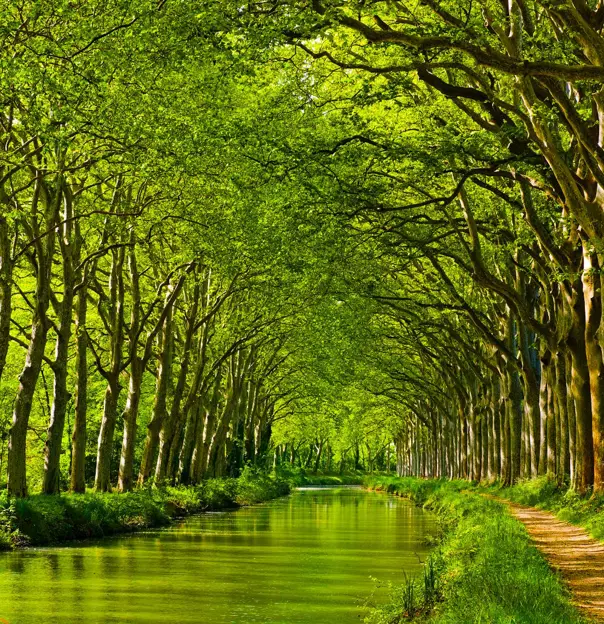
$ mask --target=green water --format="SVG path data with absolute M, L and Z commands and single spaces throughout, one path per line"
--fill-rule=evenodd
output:
M 204 624 L 258 623 L 283 624 L 349 624 L 362 621 L 362 604 L 376 587 L 371 577 L 383 582 L 402 582 L 403 576 L 419 573 L 427 552 L 422 539 L 435 530 L 432 517 L 398 498 L 355 489 L 298 490 L 290 496 L 259 506 L 189 518 L 181 524 L 165 529 L 66 547 L 34 549 L 0 555 L 0 622 L 19 624 L 197 623 Z M 374 595 L 374 600 L 385 600 L 385 586 Z

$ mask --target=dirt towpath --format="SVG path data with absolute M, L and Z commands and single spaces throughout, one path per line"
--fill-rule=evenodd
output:
M 595 622 L 604 622 L 604 543 L 592 538 L 585 530 L 562 521 L 551 513 L 513 503 L 496 497 L 499 502 L 507 504 L 513 515 L 525 525 L 530 536 L 539 550 L 543 553 L 553 569 L 557 570 L 572 592 L 574 602 L 584 616 Z

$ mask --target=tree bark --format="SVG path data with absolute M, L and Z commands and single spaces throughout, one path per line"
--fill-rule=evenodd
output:
M 109 285 L 110 297 L 109 325 L 110 329 L 110 369 L 103 372 L 107 382 L 103 407 L 103 413 L 97 447 L 97 458 L 95 480 L 95 489 L 100 492 L 105 492 L 111 490 L 111 464 L 119 396 L 121 391 L 120 376 L 122 368 L 122 353 L 124 338 L 123 332 L 124 318 L 124 290 L 123 267 L 125 260 L 125 247 L 112 250 L 112 260 Z
M 168 390 L 172 376 L 173 352 L 172 317 L 172 310 L 170 309 L 167 314 L 162 328 L 160 346 L 160 354 L 157 371 L 155 397 L 153 413 L 151 420 L 147 426 L 147 433 L 138 481 L 142 486 L 150 477 L 155 463 L 159 442 L 160 431 L 167 413 L 167 406 Z
M 72 331 L 72 320 L 76 281 L 73 252 L 73 208 L 71 195 L 66 188 L 65 193 L 63 221 L 59 243 L 62 258 L 63 288 L 63 296 L 60 306 L 56 340 L 55 357 L 53 366 L 54 380 L 53 402 L 45 449 L 45 462 L 42 492 L 46 494 L 54 494 L 60 491 L 60 460 L 62 449 L 64 428 L 67 409 L 71 395 L 67 387 L 69 349 Z
M 41 194 L 45 212 L 43 227 L 48 234 L 36 242 L 36 287 L 31 326 L 31 334 L 23 370 L 19 378 L 19 385 L 13 411 L 12 425 L 9 436 L 8 460 L 7 465 L 9 495 L 17 497 L 27 496 L 26 455 L 27 432 L 36 386 L 44 358 L 49 326 L 47 314 L 50 301 L 51 278 L 56 236 L 54 228 L 57 221 L 62 197 L 62 175 L 58 174 L 53 196 L 41 178 L 41 174 L 37 173 L 32 212 L 34 216 Z M 39 230 L 35 224 L 34 236 L 39 237 Z
M 75 330 L 76 338 L 76 387 L 74 417 L 74 425 L 72 437 L 72 458 L 70 488 L 74 493 L 84 493 L 86 488 L 85 467 L 87 431 L 87 400 L 88 366 L 87 356 L 88 350 L 88 341 L 86 328 L 88 299 L 87 276 L 86 273 L 83 277 L 82 285 L 78 293 Z
M 571 331 L 568 340 L 568 344 L 572 359 L 571 382 L 571 388 L 575 406 L 576 438 L 576 455 L 575 459 L 576 479 L 576 488 L 581 493 L 585 492 L 593 484 L 594 470 L 590 376 L 587 358 L 585 336 L 586 331 L 585 318 L 585 306 L 582 284 L 578 281 L 573 284 L 573 298 L 570 304 L 572 319 Z

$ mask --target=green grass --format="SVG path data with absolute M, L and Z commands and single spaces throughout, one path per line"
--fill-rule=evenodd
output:
M 435 512 L 440 522 L 441 530 L 440 542 L 428 561 L 423 579 L 408 582 L 402 587 L 395 589 L 389 604 L 375 610 L 366 621 L 372 624 L 393 624 L 410 620 L 442 624 L 496 623 L 509 624 L 577 624 L 583 621 L 570 603 L 570 595 L 550 569 L 545 560 L 531 543 L 523 525 L 511 516 L 503 504 L 482 497 L 465 481 L 424 480 L 409 478 L 375 478 L 366 480 L 368 487 L 405 497 Z
M 8 549 L 28 545 L 43 545 L 69 540 L 99 537 L 169 524 L 173 518 L 204 511 L 223 509 L 258 503 L 287 494 L 290 490 L 289 483 L 247 469 L 239 479 L 211 479 L 195 487 L 172 487 L 146 488 L 127 493 L 103 493 L 69 494 L 54 496 L 36 495 L 21 499 L 9 500 L 4 493 L 0 498 L 0 549 Z
M 553 512 L 562 520 L 583 527 L 596 539 L 604 540 L 604 495 L 594 495 L 580 496 L 574 491 L 565 487 L 559 487 L 555 481 L 544 476 L 536 479 L 522 481 L 511 487 L 503 487 L 499 484 L 482 487 L 480 490 L 525 505 L 535 507 Z

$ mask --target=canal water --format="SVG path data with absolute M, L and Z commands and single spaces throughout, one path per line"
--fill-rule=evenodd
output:
M 405 578 L 421 573 L 428 550 L 425 538 L 435 532 L 433 516 L 396 497 L 353 488 L 296 490 L 291 496 L 253 507 L 195 516 L 169 528 L 62 547 L 29 549 L 0 555 L 0 622 L 12 624 L 186 624 L 348 624 L 362 622 L 368 604 L 386 601 L 389 582 L 401 584 Z

